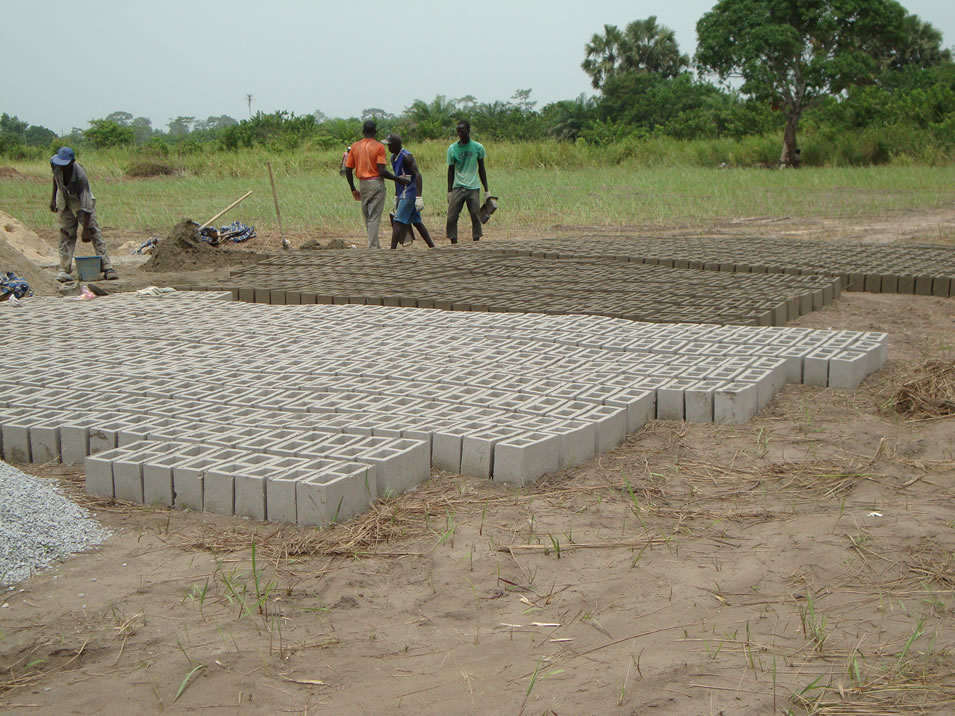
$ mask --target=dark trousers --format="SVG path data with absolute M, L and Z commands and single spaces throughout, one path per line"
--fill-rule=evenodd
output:
M 480 219 L 479 190 L 457 187 L 452 190 L 449 202 L 446 229 L 446 235 L 452 244 L 457 242 L 457 225 L 459 216 L 464 205 L 466 204 L 471 219 L 473 240 L 478 241 L 483 234 L 483 228 Z

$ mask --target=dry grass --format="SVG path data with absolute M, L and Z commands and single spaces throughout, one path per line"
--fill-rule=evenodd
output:
M 955 360 L 930 360 L 925 362 L 916 369 L 912 378 L 903 383 L 894 394 L 892 403 L 898 413 L 910 420 L 920 420 L 937 418 L 955 415 Z

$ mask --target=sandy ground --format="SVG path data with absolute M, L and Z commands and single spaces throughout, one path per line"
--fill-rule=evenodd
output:
M 908 422 L 891 409 L 893 392 L 927 359 L 955 360 L 955 300 L 939 298 L 849 293 L 827 309 L 800 318 L 795 325 L 890 332 L 889 362 L 854 392 L 790 385 L 749 425 L 731 426 L 652 422 L 617 449 L 579 468 L 547 476 L 533 489 L 517 490 L 438 471 L 419 491 L 379 505 L 376 511 L 324 533 L 208 515 L 91 501 L 82 495 L 82 473 L 59 465 L 18 467 L 62 482 L 115 533 L 103 547 L 35 576 L 4 595 L 0 611 L 0 710 L 17 713 L 166 712 L 224 713 L 597 714 L 951 713 L 955 708 L 953 609 L 955 605 L 955 418 Z M 912 216 L 897 225 L 876 216 L 887 241 L 928 242 L 939 239 Z M 713 233 L 737 231 L 790 236 L 799 227 L 784 219 L 759 226 L 713 226 Z M 857 231 L 844 225 L 833 238 Z

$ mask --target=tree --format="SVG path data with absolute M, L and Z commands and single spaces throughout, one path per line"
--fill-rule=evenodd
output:
M 170 135 L 176 137 L 183 137 L 191 131 L 192 126 L 195 122 L 195 117 L 187 116 L 180 116 L 175 119 L 169 121 L 168 126 Z
M 533 89 L 517 89 L 511 97 L 512 103 L 515 106 L 523 113 L 531 113 L 538 102 L 529 99 Z
M 316 123 L 320 123 L 319 124 L 328 120 L 328 118 L 325 113 L 320 110 L 316 109 L 312 114 L 315 119 Z
M 767 101 L 784 112 L 785 125 L 780 164 L 790 166 L 795 165 L 798 122 L 803 110 L 824 95 L 835 95 L 853 85 L 871 80 L 879 68 L 879 58 L 905 45 L 905 11 L 895 0 L 721 0 L 697 22 L 698 45 L 696 59 L 700 72 L 713 71 L 721 79 L 742 78 L 741 92 L 758 100 Z
M 430 104 L 417 98 L 404 112 L 402 117 L 409 122 L 410 128 L 416 137 L 420 139 L 435 139 L 442 138 L 452 135 L 456 122 L 457 108 L 454 102 L 443 95 L 437 95 Z
M 134 141 L 134 133 L 131 127 L 123 126 L 107 119 L 95 119 L 90 121 L 90 127 L 85 133 L 85 138 L 91 141 L 96 148 L 131 145 Z
M 49 147 L 56 138 L 56 133 L 46 127 L 35 125 L 30 125 L 24 134 L 24 142 L 27 146 L 40 147 Z
M 130 126 L 133 131 L 136 144 L 142 144 L 146 143 L 152 138 L 154 131 L 151 125 L 151 119 L 144 117 L 136 117 L 130 121 Z
M 595 34 L 585 48 L 587 55 L 581 66 L 591 78 L 593 88 L 600 89 L 607 79 L 626 71 L 651 73 L 666 77 L 674 77 L 690 65 L 688 56 L 681 54 L 673 30 L 658 24 L 655 15 L 642 20 L 634 20 L 622 32 L 614 25 L 604 25 L 604 35 Z
M 3 113 L 0 117 L 0 136 L 15 144 L 21 144 L 23 143 L 28 124 L 26 121 L 19 120 L 18 117 Z
M 607 77 L 616 73 L 619 69 L 619 58 L 623 36 L 617 26 L 604 24 L 604 34 L 595 33 L 585 47 L 586 57 L 581 66 L 591 78 L 592 87 L 599 90 Z
M 541 116 L 547 127 L 547 131 L 557 139 L 575 142 L 581 132 L 594 117 L 595 101 L 582 93 L 574 100 L 563 100 L 546 105 L 541 111 Z
M 115 111 L 106 116 L 105 120 L 113 122 L 122 126 L 129 126 L 134 116 L 130 113 L 122 111 Z
M 394 120 L 395 116 L 381 108 L 375 107 L 362 109 L 361 118 L 363 121 L 370 120 L 374 120 L 378 122 Z

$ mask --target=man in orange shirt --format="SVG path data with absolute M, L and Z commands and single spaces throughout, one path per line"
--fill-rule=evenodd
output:
M 378 233 L 386 195 L 383 178 L 395 181 L 399 185 L 404 186 L 410 183 L 411 177 L 397 177 L 386 168 L 385 146 L 375 139 L 377 131 L 376 123 L 372 120 L 366 120 L 363 125 L 363 139 L 353 144 L 345 162 L 345 174 L 354 199 L 361 202 L 363 218 L 366 226 L 369 248 L 380 248 Z M 355 188 L 354 179 L 356 173 L 359 180 L 360 191 Z

